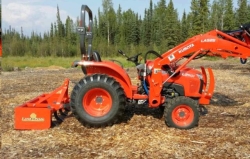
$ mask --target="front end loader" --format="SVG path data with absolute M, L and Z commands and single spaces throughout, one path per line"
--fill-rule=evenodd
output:
M 92 51 L 92 42 L 93 38 L 92 29 L 92 13 L 88 6 L 83 5 L 81 9 L 81 17 L 80 26 L 77 28 L 80 38 L 81 60 L 73 62 L 72 67 L 80 66 L 85 76 L 73 87 L 70 98 L 68 95 L 68 80 L 60 87 L 50 94 L 40 96 L 29 102 L 15 108 L 15 129 L 44 129 L 50 127 L 49 122 L 52 114 L 58 111 L 66 110 L 66 113 L 70 109 L 78 121 L 87 127 L 101 127 L 113 125 L 122 119 L 125 111 L 125 106 L 129 103 L 141 105 L 148 105 L 149 108 L 161 108 L 164 112 L 164 119 L 167 126 L 182 129 L 189 129 L 198 125 L 200 113 L 199 105 L 204 105 L 209 104 L 214 92 L 215 82 L 213 73 L 211 68 L 207 68 L 208 76 L 203 66 L 200 71 L 187 67 L 187 64 L 193 60 L 205 56 L 221 56 L 222 58 L 233 57 L 239 57 L 242 63 L 245 64 L 250 55 L 250 24 L 243 25 L 239 30 L 229 31 L 225 31 L 213 30 L 204 34 L 194 36 L 183 43 L 166 52 L 161 55 L 155 51 L 151 50 L 144 54 L 144 63 L 139 62 L 140 53 L 129 58 L 122 50 L 117 52 L 126 57 L 128 61 L 133 62 L 137 69 L 139 84 L 133 85 L 129 76 L 124 68 L 115 61 L 102 61 L 100 54 L 96 51 Z M 85 26 L 85 13 L 88 12 L 89 25 Z M 150 53 L 157 57 L 153 60 L 147 60 Z M 86 49 L 85 45 L 85 41 L 89 42 Z M 43 124 L 47 126 L 38 126 Z

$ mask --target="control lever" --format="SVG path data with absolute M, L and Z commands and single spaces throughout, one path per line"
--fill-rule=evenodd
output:
M 127 58 L 129 58 L 125 53 L 124 54 L 122 50 L 118 50 L 118 54 L 119 53 Z
M 131 61 L 131 62 L 135 63 L 136 66 L 139 65 L 138 58 L 140 54 L 141 56 L 141 53 L 135 55 L 131 57 L 128 57 L 125 53 L 124 54 L 122 50 L 118 50 L 118 54 L 119 53 L 127 58 L 127 61 Z

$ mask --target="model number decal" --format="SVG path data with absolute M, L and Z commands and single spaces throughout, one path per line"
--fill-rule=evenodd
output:
M 206 42 L 215 42 L 217 40 L 215 39 L 204 39 L 200 41 L 203 43 Z
M 183 52 L 188 50 L 193 47 L 194 47 L 194 44 L 193 43 L 179 50 L 179 53 L 183 53 Z

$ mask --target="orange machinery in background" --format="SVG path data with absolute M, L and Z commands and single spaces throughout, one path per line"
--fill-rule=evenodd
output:
M 2 57 L 2 39 L 0 37 L 0 57 Z
M 0 57 L 2 57 L 2 41 L 1 32 L 1 28 L 0 30 Z

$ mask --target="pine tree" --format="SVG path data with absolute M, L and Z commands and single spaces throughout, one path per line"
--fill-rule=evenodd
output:
M 189 33 L 189 28 L 187 16 L 185 10 L 184 10 L 181 21 L 181 37 L 180 42 L 184 42 L 188 37 Z
M 102 3 L 103 11 L 101 15 L 103 17 L 104 23 L 106 30 L 105 35 L 107 39 L 108 43 L 108 47 L 110 44 L 110 37 L 111 25 L 112 25 L 110 20 L 114 18 L 110 17 L 113 11 L 113 5 L 112 0 L 103 0 Z
M 117 26 L 116 21 L 116 14 L 113 8 L 114 7 L 111 7 L 108 13 L 109 14 L 108 16 L 109 26 L 110 30 L 109 28 L 109 32 L 108 36 L 110 37 L 110 44 L 111 44 L 113 45 L 115 41 L 116 29 L 116 24 Z
M 250 2 L 248 5 L 248 10 L 247 8 L 248 12 L 248 16 L 247 14 L 248 19 L 250 19 Z
M 143 44 L 146 46 L 150 46 L 151 34 L 150 30 L 149 17 L 149 13 L 147 9 L 145 9 L 144 14 L 143 25 L 142 23 L 141 33 Z
M 61 20 L 60 15 L 59 7 L 57 5 L 57 16 L 56 14 L 57 20 L 57 27 L 59 40 L 61 40 L 62 36 L 63 38 L 64 33 L 62 32 L 64 32 L 64 28 Z
M 180 39 L 180 32 L 177 30 L 180 29 L 180 24 L 178 20 L 178 14 L 176 9 L 174 9 L 174 6 L 172 0 L 170 0 L 170 1 L 167 7 L 166 12 L 166 27 L 164 31 L 165 37 L 167 41 L 167 48 L 170 49 L 174 47 L 179 43 Z
M 219 0 L 218 3 L 218 12 L 219 22 L 218 20 L 219 25 L 219 29 L 221 30 L 225 30 L 224 27 L 225 19 L 226 5 L 226 0 Z
M 220 19 L 219 16 L 220 16 L 219 13 L 220 8 L 219 7 L 219 2 L 216 0 L 214 0 L 212 5 L 211 8 L 210 12 L 209 25 L 209 29 L 213 30 L 214 29 L 220 29 L 219 24 Z
M 121 39 L 121 34 L 123 25 L 122 27 L 122 9 L 120 5 L 119 5 L 118 9 L 116 13 L 116 25 L 117 23 L 115 30 L 116 30 L 115 39 L 115 43 L 116 45 L 120 43 Z
M 131 44 L 135 45 L 133 46 L 139 45 L 139 39 L 140 41 L 139 34 L 139 29 L 138 27 L 139 23 L 138 18 L 138 14 L 135 14 L 133 11 L 133 17 L 131 23 L 131 34 L 130 36 L 131 40 Z
M 245 23 L 249 22 L 248 16 L 247 16 L 249 12 L 247 6 L 247 0 L 238 0 L 238 4 L 239 8 L 237 9 L 236 18 L 236 25 L 239 26 Z
M 151 46 L 154 42 L 154 25 L 153 20 L 154 22 L 153 17 L 153 4 L 152 0 L 150 0 L 150 2 L 148 12 L 148 29 L 149 33 L 147 34 L 150 34 L 150 40 Z
M 191 36 L 195 35 L 200 34 L 207 31 L 208 29 L 208 24 L 209 4 L 209 0 L 192 0 L 191 3 L 191 8 L 192 26 L 192 31 L 190 33 Z
M 50 38 L 53 39 L 54 35 L 54 30 L 53 23 L 51 23 L 50 32 Z
M 199 4 L 200 3 L 199 7 L 200 9 L 199 13 L 200 12 L 199 16 L 202 26 L 201 32 L 199 33 L 203 33 L 207 31 L 208 30 L 209 30 L 207 26 L 208 26 L 208 22 L 209 8 L 209 0 L 200 0 Z
M 222 29 L 227 30 L 231 30 L 235 28 L 235 21 L 233 7 L 233 1 L 231 0 L 226 0 L 225 3 L 225 9 L 224 24 L 224 28 Z
M 166 27 L 167 23 L 167 19 L 165 17 L 167 12 L 166 1 L 167 0 L 160 0 L 155 7 L 154 13 L 155 29 L 154 33 L 155 35 L 155 42 L 156 46 L 161 46 L 165 42 L 166 38 L 164 34 L 164 31 Z
M 192 24 L 191 28 L 192 27 L 190 32 L 190 36 L 196 35 L 201 33 L 202 27 L 201 28 L 202 24 L 201 19 L 199 13 L 200 15 L 199 0 L 192 0 L 191 3 L 191 10 L 190 15 L 192 20 L 191 24 Z
M 58 34 L 58 30 L 56 22 L 54 22 L 54 36 L 56 36 L 57 38 Z

